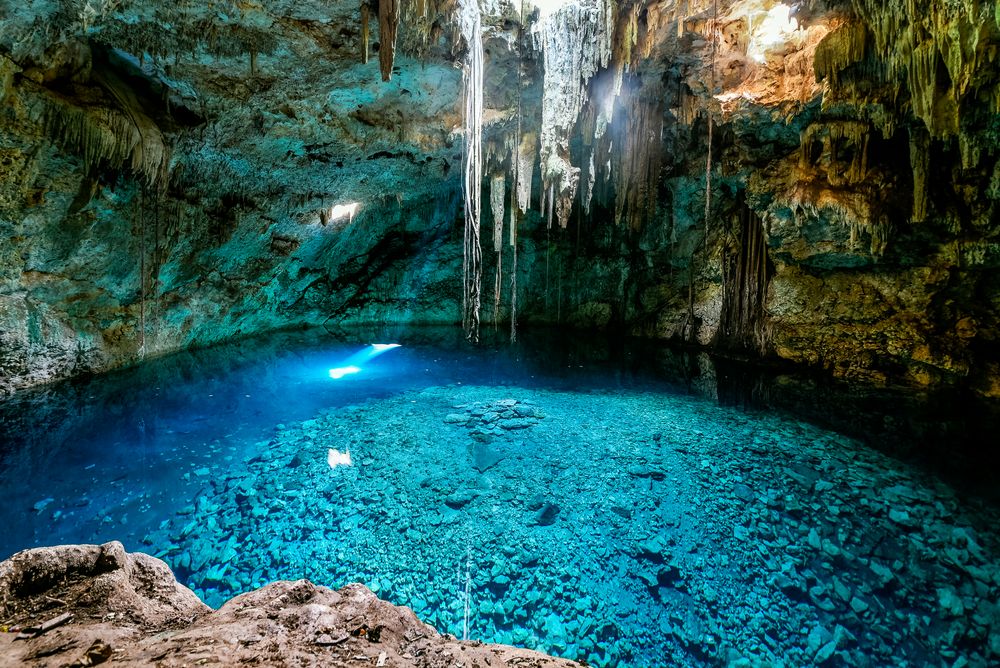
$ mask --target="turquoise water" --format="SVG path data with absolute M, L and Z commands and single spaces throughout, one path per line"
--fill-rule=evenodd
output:
M 954 463 L 971 426 L 940 423 L 929 406 L 871 404 L 865 413 L 849 394 L 826 394 L 811 381 L 788 378 L 731 382 L 732 368 L 653 346 L 539 338 L 528 345 L 466 348 L 454 332 L 348 333 L 349 344 L 323 333 L 287 333 L 158 360 L 123 373 L 26 392 L 0 405 L 0 491 L 8 502 L 0 558 L 29 546 L 113 540 L 162 558 L 211 606 L 274 579 L 304 578 L 333 587 L 360 581 L 396 604 L 405 605 L 444 633 L 529 647 L 602 666 L 737 665 L 995 665 L 1000 658 L 1000 523 L 995 503 L 965 492 L 933 457 L 912 458 L 916 435 L 904 434 L 887 453 L 887 436 L 909 425 L 913 434 L 952 439 L 937 454 Z M 330 450 L 350 451 L 351 465 L 330 466 Z M 404 344 L 373 356 L 372 342 Z

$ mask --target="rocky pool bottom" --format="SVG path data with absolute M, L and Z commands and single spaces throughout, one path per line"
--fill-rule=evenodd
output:
M 211 606 L 274 580 L 304 578 L 333 588 L 359 581 L 393 604 L 406 605 L 442 633 L 525 647 L 599 666 L 744 665 L 835 665 L 988 666 L 1000 661 L 1000 526 L 996 504 L 959 491 L 933 472 L 781 411 L 732 408 L 712 399 L 704 371 L 682 387 L 621 368 L 621 359 L 589 364 L 584 357 L 505 372 L 495 358 L 455 358 L 437 349 L 402 350 L 355 376 L 300 383 L 300 375 L 281 372 L 285 352 L 219 368 L 200 363 L 156 395 L 157 412 L 133 432 L 98 410 L 77 433 L 53 426 L 57 443 L 39 438 L 5 452 L 2 482 L 7 497 L 21 500 L 12 513 L 32 534 L 6 537 L 24 543 L 99 542 L 112 538 L 165 559 L 177 576 Z M 330 467 L 330 449 L 351 453 L 351 466 Z M 43 467 L 60 467 L 54 487 L 38 480 Z M 296 366 L 310 368 L 319 348 L 297 353 Z M 57 455 L 26 461 L 24 453 L 50 449 Z M 211 408 L 219 391 L 228 396 L 225 410 Z M 590 368 L 591 374 L 553 372 L 571 366 Z M 231 402 L 263 393 L 263 403 Z M 82 432 L 87 446 L 65 444 Z M 184 430 L 197 405 L 199 424 Z M 190 393 L 185 403 L 169 392 Z

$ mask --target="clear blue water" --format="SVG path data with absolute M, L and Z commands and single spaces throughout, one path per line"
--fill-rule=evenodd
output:
M 26 392 L 0 404 L 0 492 L 8 501 L 0 558 L 31 546 L 121 540 L 127 548 L 156 554 L 211 606 L 274 579 L 304 578 L 333 587 L 360 581 L 396 604 L 409 606 L 442 632 L 529 647 L 602 666 L 733 665 L 995 665 L 1000 656 L 1000 518 L 993 503 L 968 494 L 927 467 L 872 448 L 869 424 L 897 425 L 928 419 L 927 409 L 849 414 L 838 431 L 801 418 L 810 388 L 839 412 L 851 399 L 832 400 L 808 382 L 773 381 L 765 392 L 772 400 L 784 394 L 797 413 L 764 404 L 737 408 L 723 367 L 658 347 L 538 338 L 529 345 L 466 347 L 454 331 L 347 333 L 349 344 L 324 332 L 284 333 L 157 360 L 128 371 Z M 329 466 L 329 450 L 351 451 L 352 466 Z M 367 361 L 369 343 L 398 342 L 404 344 Z M 329 370 L 350 365 L 361 370 L 335 379 Z M 762 393 L 757 380 L 749 386 L 742 398 Z

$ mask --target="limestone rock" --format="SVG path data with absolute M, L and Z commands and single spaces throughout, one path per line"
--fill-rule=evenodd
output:
M 356 583 L 335 591 L 304 581 L 279 581 L 236 597 L 214 611 L 197 599 L 193 592 L 178 584 L 164 562 L 141 553 L 127 553 L 119 542 L 102 545 L 63 546 L 22 551 L 0 564 L 0 595 L 5 617 L 21 628 L 65 610 L 73 613 L 72 621 L 30 640 L 14 640 L 15 633 L 0 633 L 0 666 L 63 666 L 112 657 L 114 666 L 184 666 L 209 661 L 214 665 L 237 666 L 249 661 L 274 665 L 355 665 L 360 659 L 378 665 L 425 667 L 451 665 L 460 660 L 482 666 L 570 667 L 579 664 L 508 646 L 483 644 L 440 635 L 407 609 L 381 601 L 367 588 Z

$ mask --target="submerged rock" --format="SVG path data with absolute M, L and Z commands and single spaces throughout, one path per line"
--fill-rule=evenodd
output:
M 146 531 L 145 544 L 170 563 L 178 577 L 213 607 L 272 580 L 303 577 L 332 586 L 361 581 L 381 596 L 405 604 L 441 631 L 462 634 L 467 600 L 471 635 L 499 643 L 515 643 L 587 661 L 590 666 L 724 666 L 730 647 L 749 665 L 943 665 L 990 665 L 998 587 L 996 511 L 963 503 L 945 484 L 859 444 L 780 415 L 748 417 L 685 397 L 616 391 L 587 393 L 518 389 L 518 396 L 535 400 L 549 415 L 538 427 L 486 445 L 469 441 L 469 428 L 441 425 L 449 411 L 495 413 L 509 389 L 465 385 L 427 388 L 372 400 L 355 412 L 336 410 L 285 430 L 279 440 L 261 444 L 209 485 L 194 479 L 174 505 L 158 506 L 163 523 Z M 348 443 L 367 464 L 331 476 L 325 457 L 328 446 Z M 344 635 L 380 624 L 364 619 L 349 627 L 324 628 L 311 642 L 318 647 L 342 647 Z M 662 484 L 628 472 L 634 462 L 667 475 Z M 579 415 L 615 415 L 598 431 L 583 428 Z M 485 473 L 475 470 L 477 451 L 504 456 Z M 832 484 L 820 492 L 783 473 L 785 469 Z M 50 604 L 19 623 L 45 622 L 64 609 Z M 918 523 L 907 528 L 889 518 L 889 508 L 904 510 Z M 18 521 L 31 520 L 34 493 L 25 495 Z M 766 434 L 769 448 L 764 456 L 748 446 Z M 644 434 L 654 430 L 670 445 L 657 449 Z M 561 635 L 550 635 L 545 624 L 551 615 L 561 626 Z M 680 449 L 673 443 L 680 428 L 693 435 Z M 257 630 L 251 647 L 264 648 L 270 637 Z M 304 460 L 296 470 L 283 465 L 297 451 Z M 921 629 L 921 643 L 909 642 L 912 629 Z M 52 507 L 73 508 L 60 494 Z M 715 430 L 725 434 L 726 448 L 713 438 Z M 75 651 L 82 654 L 92 641 L 80 642 Z M 91 510 L 99 522 L 104 506 Z
M 445 502 L 447 506 L 456 509 L 461 509 L 477 497 L 480 494 L 475 490 L 466 488 L 458 490 L 446 497 Z
M 511 418 L 500 420 L 500 426 L 506 430 L 517 430 L 529 428 L 537 424 L 537 420 L 530 418 L 519 418 L 511 417 Z
M 477 444 L 474 451 L 474 468 L 481 473 L 484 473 L 498 464 L 503 459 L 503 455 L 493 449 L 487 445 L 483 444 Z
M 68 612 L 69 621 L 26 640 L 16 640 L 13 632 L 0 634 L 0 666 L 44 666 L 95 665 L 113 657 L 112 665 L 131 666 L 235 665 L 378 665 L 407 667 L 453 665 L 457 662 L 486 667 L 513 665 L 540 668 L 578 666 L 574 662 L 508 646 L 456 640 L 421 622 L 410 609 L 387 604 L 359 583 L 334 591 L 305 580 L 276 582 L 236 597 L 214 611 L 176 581 L 164 562 L 142 553 L 126 553 L 120 542 L 41 548 L 21 552 L 0 564 L 0 597 L 4 617 L 15 628 L 26 628 Z
M 35 511 L 40 513 L 46 509 L 54 500 L 53 498 L 49 497 L 39 501 L 35 503 L 32 507 Z
M 535 523 L 539 526 L 551 526 L 556 520 L 556 518 L 560 511 L 560 507 L 553 503 L 546 503 L 538 512 L 535 518 Z

